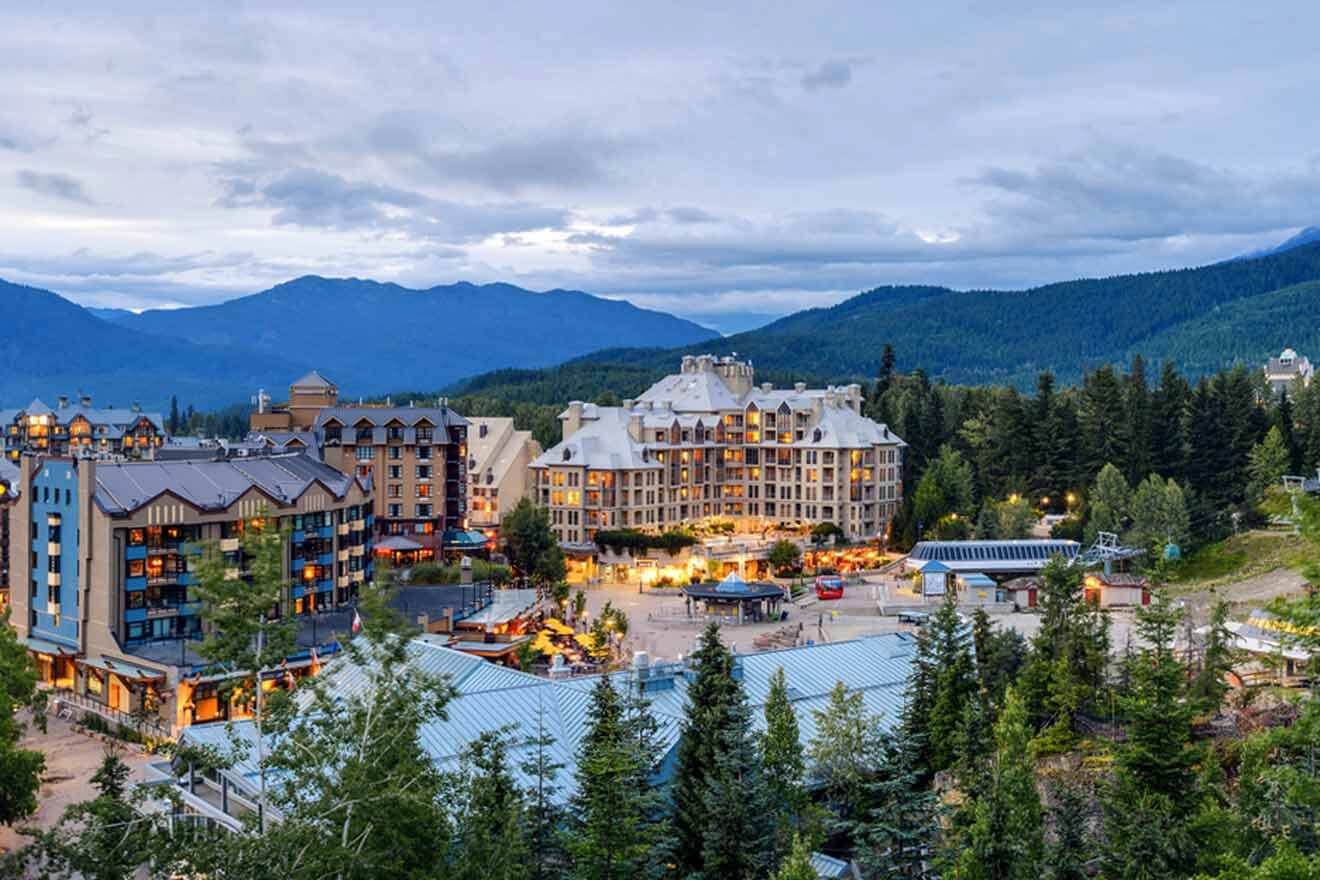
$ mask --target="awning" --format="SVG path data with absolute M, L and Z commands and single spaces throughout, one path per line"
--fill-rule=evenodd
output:
M 80 653 L 78 649 L 62 645 L 43 639 L 31 637 L 24 637 L 19 640 L 31 651 L 52 656 L 75 656 Z
M 138 665 L 121 660 L 103 657 L 85 658 L 79 661 L 80 665 L 96 668 L 128 679 L 143 680 L 161 679 L 167 677 L 165 672 Z
M 376 542 L 374 546 L 377 551 L 411 551 L 423 549 L 423 545 L 406 537 L 396 535 L 388 537 L 380 541 Z
M 467 530 L 449 529 L 442 534 L 442 546 L 451 549 L 483 549 L 488 541 L 484 532 L 477 530 Z

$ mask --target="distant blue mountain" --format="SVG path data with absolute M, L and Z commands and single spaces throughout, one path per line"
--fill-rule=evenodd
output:
M 577 291 L 557 290 L 534 292 L 504 283 L 479 285 L 463 282 L 420 290 L 367 280 L 304 276 L 258 293 L 215 305 L 169 310 L 151 310 L 115 320 L 116 325 L 162 337 L 289 360 L 320 370 L 351 395 L 440 388 L 474 372 L 505 367 L 535 367 L 551 365 L 602 348 L 620 345 L 679 346 L 719 337 L 716 332 L 677 317 Z M 243 399 L 255 389 L 236 388 L 233 397 Z
M 149 408 L 164 409 L 172 394 L 197 406 L 215 406 L 247 399 L 249 388 L 274 387 L 303 368 L 303 363 L 275 355 L 235 349 L 211 348 L 176 338 L 154 336 L 97 317 L 87 310 L 50 291 L 0 281 L 0 301 L 4 306 L 4 330 L 0 337 L 0 404 L 11 408 L 25 405 L 37 395 L 49 402 L 60 394 L 89 393 L 97 404 L 126 406 L 137 400 Z
M 1277 254 L 1320 241 L 1320 226 L 1308 227 L 1276 246 L 1242 255 L 1232 259 L 1243 260 L 1260 258 Z

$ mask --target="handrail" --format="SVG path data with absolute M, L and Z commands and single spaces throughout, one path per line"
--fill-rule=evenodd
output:
M 106 720 L 122 725 L 139 733 L 158 739 L 173 739 L 173 733 L 159 722 L 131 715 L 103 704 L 86 696 L 65 688 L 52 688 L 52 704 L 64 703 L 97 714 Z M 53 709 L 58 710 L 54 704 Z

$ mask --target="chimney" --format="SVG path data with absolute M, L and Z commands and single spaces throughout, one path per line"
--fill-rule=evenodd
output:
M 696 367 L 696 358 L 691 355 L 683 355 L 681 363 L 681 373 L 687 373 L 694 372 Z
M 570 402 L 562 418 L 562 438 L 567 440 L 579 431 L 581 427 L 584 406 L 582 401 L 576 400 Z
M 806 383 L 802 382 L 797 382 L 794 386 L 794 390 L 798 393 L 802 393 L 806 391 Z
M 67 408 L 69 401 L 68 395 L 59 395 L 57 402 L 57 409 L 63 409 Z
M 632 410 L 635 404 L 635 400 L 630 398 L 628 399 L 624 399 L 622 404 L 624 409 L 628 410 Z
M 141 406 L 139 401 L 133 401 L 131 405 L 131 411 L 135 413 L 141 413 Z
M 640 442 L 643 437 L 643 416 L 639 413 L 631 413 L 629 416 L 628 427 L 628 431 L 631 438 L 636 442 Z
M 773 391 L 773 383 L 769 382 L 762 382 L 760 386 L 762 392 L 767 394 Z
M 84 407 L 90 408 L 92 405 L 92 399 L 91 395 L 87 394 L 80 394 L 80 405 Z

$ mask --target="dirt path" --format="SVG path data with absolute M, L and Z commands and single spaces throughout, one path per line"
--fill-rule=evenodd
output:
M 41 828 L 51 828 L 59 819 L 67 806 L 96 796 L 90 780 L 99 767 L 106 749 L 106 744 L 75 729 L 69 721 L 52 716 L 48 718 L 48 731 L 44 735 L 29 724 L 23 747 L 40 749 L 46 756 L 46 766 L 40 791 L 38 813 L 24 823 Z M 120 758 L 131 768 L 130 783 L 144 779 L 144 769 L 151 759 L 146 755 L 130 746 L 120 751 Z M 24 846 L 27 840 L 12 827 L 0 825 L 0 852 Z

